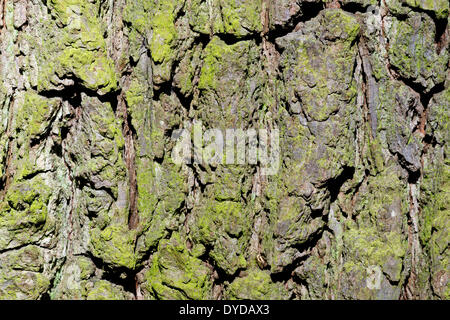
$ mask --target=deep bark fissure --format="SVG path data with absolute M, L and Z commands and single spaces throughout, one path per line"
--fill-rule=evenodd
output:
M 0 201 L 4 199 L 12 178 L 11 167 L 13 152 L 14 141 L 13 139 L 12 132 L 14 117 L 14 96 L 11 96 L 9 103 L 8 114 L 8 123 L 6 133 L 8 142 L 7 143 L 7 152 L 5 165 L 4 170 L 4 174 L 0 180 Z
M 122 93 L 118 95 L 118 107 L 117 111 L 118 115 L 123 121 L 123 128 L 122 130 L 125 141 L 124 159 L 127 169 L 129 180 L 129 214 L 128 225 L 130 230 L 136 229 L 139 224 L 139 216 L 137 204 L 138 191 L 137 184 L 136 158 L 134 142 L 135 144 L 135 131 L 128 113 L 126 101 Z
M 372 72 L 372 68 L 371 64 L 369 60 L 369 53 L 363 37 L 361 36 L 360 40 L 358 44 L 359 53 L 362 63 L 362 68 L 361 68 L 363 79 L 362 88 L 364 100 L 363 101 L 363 106 L 368 114 L 367 120 L 371 129 L 370 132 L 370 136 L 371 140 L 376 139 L 378 123 L 377 109 L 378 97 L 378 91 L 377 84 Z
M 87 252 L 79 255 L 89 258 L 94 264 L 97 269 L 102 271 L 101 275 L 101 279 L 110 282 L 123 288 L 126 292 L 131 293 L 134 297 L 135 300 L 137 296 L 137 289 L 136 285 L 137 281 L 137 274 L 143 269 L 130 269 L 123 267 L 113 267 L 109 265 L 99 258 L 94 256 L 91 252 Z
M 5 30 L 7 29 L 6 20 L 6 8 L 7 0 L 1 0 L 1 4 L 2 18 L 2 30 L 0 30 L 0 35 L 2 33 L 1 31 Z
M 267 36 L 267 38 L 270 42 L 275 43 L 275 40 L 284 36 L 290 33 L 298 31 L 299 24 L 307 22 L 315 18 L 322 12 L 325 7 L 325 3 L 317 2 L 302 2 L 300 6 L 299 12 L 295 15 L 288 21 L 281 25 L 277 25 L 270 28 L 270 23 L 267 19 L 267 27 L 264 27 L 264 32 Z M 270 3 L 271 1 L 264 0 L 265 2 Z M 268 7 L 270 4 L 266 6 Z
M 76 184 L 74 175 L 72 167 L 68 158 L 70 155 L 70 149 L 66 145 L 67 137 L 70 132 L 70 128 L 62 128 L 61 131 L 62 140 L 61 144 L 62 150 L 62 158 L 63 162 L 68 174 L 67 177 L 69 181 L 70 186 L 69 186 L 71 194 L 69 196 L 69 210 L 67 218 L 68 228 L 67 242 L 65 248 L 66 255 L 72 255 L 72 249 L 73 249 L 71 245 L 73 232 L 73 218 L 75 207 L 76 188 Z M 77 121 L 75 117 L 72 121 Z M 65 133 L 64 129 L 68 130 Z

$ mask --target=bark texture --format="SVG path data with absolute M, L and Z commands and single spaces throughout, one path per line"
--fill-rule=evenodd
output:
M 448 157 L 450 94 L 449 51 L 449 0 L 0 0 L 0 299 L 449 299 L 450 162 Z M 171 154 L 176 142 L 171 137 L 175 130 L 199 125 L 204 129 L 253 128 L 280 129 L 281 163 L 277 175 L 263 175 L 260 164 L 232 165 L 173 164 Z

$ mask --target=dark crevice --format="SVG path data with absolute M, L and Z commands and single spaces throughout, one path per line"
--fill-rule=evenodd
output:
M 74 181 L 76 185 L 76 186 L 79 190 L 83 190 L 85 186 L 90 188 L 94 190 L 97 190 L 106 192 L 112 199 L 117 200 L 112 189 L 109 188 L 104 186 L 100 187 L 95 186 L 95 183 L 91 181 L 85 177 L 81 176 L 76 176 L 78 177 L 74 177 Z
M 391 65 L 387 66 L 396 73 L 397 77 L 395 78 L 411 89 L 413 93 L 418 96 L 421 104 L 423 108 L 422 110 L 413 110 L 414 112 L 418 111 L 419 121 L 418 125 L 413 129 L 413 134 L 415 131 L 419 131 L 421 135 L 426 146 L 425 146 L 423 151 L 429 146 L 426 143 L 425 138 L 427 134 L 426 129 L 427 124 L 428 120 L 428 112 L 429 106 L 433 96 L 445 90 L 445 83 L 440 83 L 436 85 L 430 90 L 426 93 L 426 88 L 420 84 L 416 83 L 411 79 L 401 77 L 398 73 L 398 69 Z M 407 165 L 406 161 L 401 154 L 398 154 L 399 159 L 403 166 Z
M 199 194 L 204 194 L 206 190 L 207 186 L 214 184 L 210 182 L 207 182 L 203 183 L 199 173 L 202 169 L 206 169 L 201 165 L 203 164 L 197 163 L 195 161 L 195 156 L 193 151 L 191 154 L 191 159 L 190 163 L 186 163 L 186 166 L 192 170 L 193 171 L 194 179 L 194 187 L 195 191 L 199 191 L 201 193 Z
M 435 40 L 436 44 L 437 42 L 437 52 L 439 55 L 441 51 L 447 47 L 449 39 L 448 38 L 449 35 L 447 31 L 448 25 L 448 19 L 443 19 L 439 20 L 435 20 L 436 29 Z
M 422 91 L 416 91 L 420 93 L 420 98 L 421 102 L 425 109 L 428 107 L 430 102 L 434 95 L 439 93 L 445 90 L 445 83 L 439 83 L 428 92 L 426 93 L 420 92 Z
M 436 30 L 435 39 L 435 43 L 438 44 L 438 54 L 442 48 L 441 44 L 446 42 L 445 41 L 446 29 L 447 28 L 448 20 L 447 18 L 438 18 L 435 11 L 431 10 L 424 9 L 418 6 L 414 7 L 408 4 L 408 3 L 404 1 L 403 0 L 402 5 L 403 6 L 410 9 L 414 12 L 419 13 L 423 13 L 429 16 L 433 21 L 435 25 Z
M 176 95 L 180 103 L 185 109 L 189 111 L 192 104 L 193 99 L 193 95 L 187 95 L 182 94 L 179 88 L 175 86 L 172 87 L 172 92 Z
M 222 298 L 224 286 L 228 283 L 232 283 L 236 278 L 240 277 L 245 276 L 245 269 L 239 268 L 232 274 L 227 273 L 216 265 L 215 261 L 211 259 L 209 253 L 212 248 L 208 246 L 206 251 L 203 257 L 205 263 L 210 269 L 212 273 L 213 283 L 213 287 L 219 287 L 220 289 L 219 297 L 217 298 Z
M 373 140 L 376 138 L 378 123 L 377 109 L 378 99 L 378 90 L 376 81 L 373 76 L 373 72 L 371 63 L 369 59 L 369 52 L 365 43 L 364 37 L 359 37 L 360 40 L 358 46 L 359 54 L 361 61 L 362 80 L 363 102 L 364 111 L 366 120 L 371 128 L 370 132 L 370 136 Z
M 117 99 L 119 92 L 115 91 L 111 91 L 104 94 L 100 94 L 96 91 L 85 87 L 81 83 L 79 79 L 71 77 L 65 78 L 73 81 L 73 85 L 65 86 L 61 89 L 53 89 L 41 91 L 38 92 L 38 94 L 48 99 L 59 98 L 70 103 L 71 106 L 75 108 L 80 107 L 82 102 L 82 93 L 91 98 L 96 98 L 102 103 L 109 103 L 114 111 L 117 109 L 118 102 Z
M 410 79 L 405 77 L 402 77 L 399 73 L 400 70 L 394 65 L 390 65 L 390 69 L 394 71 L 397 76 L 396 79 L 404 84 L 414 91 L 413 92 L 420 96 L 420 100 L 422 104 L 425 109 L 427 108 L 432 97 L 436 94 L 446 89 L 444 83 L 438 83 L 431 89 L 427 93 L 427 88 L 422 85 L 422 84 L 414 82 L 414 79 Z
M 122 92 L 117 98 L 117 106 L 116 115 L 122 119 L 123 123 L 122 133 L 125 141 L 124 158 L 127 170 L 129 181 L 129 214 L 128 225 L 130 230 L 137 229 L 139 222 L 139 217 L 137 201 L 138 197 L 137 177 L 136 160 L 136 152 L 134 144 L 137 136 L 136 131 L 132 124 L 131 117 L 128 111 L 127 103 Z
M 259 34 L 255 33 L 243 36 L 237 36 L 233 34 L 227 33 L 215 33 L 214 35 L 224 42 L 228 45 L 233 45 L 243 41 L 255 41 L 256 44 L 259 45 L 261 44 L 262 40 Z
M 212 36 L 209 34 L 199 33 L 195 35 L 194 40 L 190 49 L 191 49 L 197 45 L 200 44 L 202 45 L 202 48 L 204 48 L 208 45 L 210 41 Z
M 434 135 L 427 133 L 423 139 L 423 142 L 427 145 L 431 146 L 431 147 L 435 148 L 438 144 L 436 137 Z
M 276 39 L 284 36 L 290 33 L 297 31 L 296 28 L 299 23 L 304 23 L 313 19 L 317 17 L 325 7 L 325 4 L 321 2 L 304 2 L 300 4 L 300 8 L 299 13 L 295 15 L 287 22 L 283 25 L 277 25 L 272 29 L 268 31 L 267 38 L 269 42 L 275 43 Z
M 383 274 L 384 276 L 392 287 L 398 287 L 400 283 L 400 280 L 394 280 L 390 279 L 389 275 L 383 272 Z
M 354 167 L 344 166 L 342 171 L 340 175 L 327 181 L 326 185 L 330 193 L 330 202 L 332 203 L 336 201 L 340 191 L 344 183 L 348 181 L 353 179 L 355 173 L 355 169 Z
M 95 257 L 89 252 L 81 255 L 86 257 L 90 259 L 94 264 L 96 268 L 103 271 L 102 274 L 101 279 L 105 280 L 111 283 L 121 286 L 126 291 L 133 294 L 134 297 L 136 297 L 136 277 L 137 271 L 123 267 L 112 267 L 99 258 Z
M 323 210 L 321 209 L 311 209 L 310 217 L 313 219 L 322 217 L 323 215 Z
M 74 81 L 74 85 L 66 86 L 62 90 L 54 89 L 37 92 L 42 96 L 48 99 L 59 98 L 64 101 L 68 102 L 74 107 L 81 106 L 81 92 L 85 92 L 88 95 L 96 96 L 96 92 L 90 92 L 83 87 L 80 83 Z
M 422 170 L 418 170 L 414 172 L 409 171 L 408 178 L 408 183 L 413 184 L 417 184 L 420 179 L 422 174 L 421 171 Z M 403 163 L 405 162 L 400 160 L 402 159 L 399 157 L 400 158 L 399 161 L 401 165 L 402 163 L 404 168 L 405 167 Z
M 101 270 L 105 271 L 103 272 L 102 279 L 117 285 L 123 287 L 125 291 L 132 293 L 135 298 L 136 296 L 136 276 L 135 271 L 130 271 L 126 269 L 117 269 L 113 270 L 106 268 Z
M 154 89 L 153 95 L 153 99 L 156 101 L 160 101 L 161 99 L 161 95 L 165 95 L 170 96 L 173 88 L 172 85 L 171 81 L 169 81 L 158 85 L 158 87 Z
M 0 255 L 1 255 L 8 252 L 15 251 L 19 250 L 26 247 L 34 245 L 38 245 L 37 244 L 36 242 L 27 242 L 29 243 L 22 244 L 14 247 L 2 249 L 0 251 Z
M 40 299 L 40 300 L 47 301 L 51 300 L 51 298 L 49 292 L 50 291 L 47 291 L 43 293 Z
M 341 9 L 344 11 L 354 14 L 362 13 L 366 13 L 377 14 L 378 10 L 379 9 L 375 7 L 368 2 L 366 3 L 352 2 L 349 2 L 341 4 Z M 369 8 L 372 8 L 372 11 L 368 11 Z
M 7 0 L 1 0 L 2 14 L 2 30 L 0 30 L 0 31 L 7 30 L 6 19 L 6 6 Z M 1 35 L 1 31 L 0 33 Z
M 55 171 L 53 170 L 37 170 L 27 174 L 24 174 L 22 178 L 28 180 L 30 180 L 39 175 L 42 174 L 53 172 Z
M 304 255 L 302 256 L 294 259 L 293 262 L 283 268 L 283 270 L 278 272 L 274 272 L 270 274 L 271 280 L 276 283 L 285 283 L 294 277 L 294 272 L 296 268 L 300 266 L 302 262 L 306 260 L 308 257 L 308 255 Z
M 325 228 L 321 228 L 314 233 L 303 243 L 292 246 L 292 248 L 296 249 L 298 253 L 294 258 L 292 262 L 284 267 L 281 271 L 271 273 L 271 278 L 273 282 L 280 282 L 285 283 L 294 277 L 294 273 L 295 269 L 301 265 L 310 255 L 311 251 L 317 244 L 322 237 Z
M 12 134 L 12 125 L 14 118 L 14 95 L 10 98 L 8 112 L 9 112 L 8 117 L 8 121 L 7 125 L 6 134 L 8 138 L 7 140 L 6 161 L 4 167 L 4 173 L 0 180 L 0 200 L 3 200 L 6 194 L 12 179 L 14 178 L 11 172 L 11 164 L 13 157 L 13 149 L 14 143 L 13 145 L 14 140 Z
M 412 168 L 411 163 L 405 158 L 403 154 L 400 153 L 389 148 L 389 150 L 397 159 L 398 164 L 406 171 L 408 175 L 407 179 L 408 183 L 415 184 L 420 180 L 421 176 L 421 172 L 420 168 L 418 169 Z

